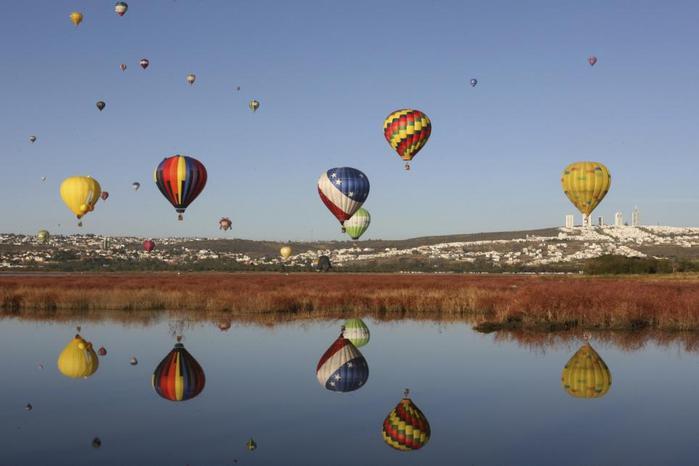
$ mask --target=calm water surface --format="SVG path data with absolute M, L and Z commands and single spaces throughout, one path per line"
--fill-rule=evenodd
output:
M 699 463 L 699 355 L 675 343 L 662 346 L 650 343 L 637 350 L 625 350 L 593 338 L 592 344 L 610 369 L 614 381 L 607 395 L 596 399 L 572 398 L 561 386 L 561 370 L 582 343 L 573 342 L 535 348 L 473 332 L 468 325 L 413 322 L 382 323 L 366 319 L 372 340 L 360 349 L 370 368 L 367 384 L 350 393 L 333 393 L 319 384 L 315 372 L 319 358 L 339 335 L 340 321 L 292 324 L 270 327 L 235 324 L 225 333 L 210 323 L 181 324 L 166 316 L 152 324 L 82 323 L 82 337 L 108 350 L 95 373 L 87 379 L 64 377 L 57 368 L 57 357 L 76 332 L 74 323 L 40 323 L 6 319 L 0 322 L 0 373 L 2 377 L 0 404 L 0 465 L 19 465 L 375 465 L 690 465 Z M 150 383 L 153 371 L 174 346 L 176 333 L 182 333 L 184 345 L 206 374 L 205 389 L 193 399 L 176 403 L 159 397 Z M 410 452 L 395 451 L 382 441 L 382 421 L 400 400 L 405 387 L 431 424 L 431 438 L 424 448 Z M 252 436 L 259 447 L 250 453 L 245 445 Z M 100 449 L 90 445 L 96 436 L 102 441 Z M 129 365 L 131 356 L 138 358 L 138 365 Z

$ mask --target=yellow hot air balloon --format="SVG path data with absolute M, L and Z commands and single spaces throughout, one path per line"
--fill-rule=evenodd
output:
M 83 21 L 83 15 L 82 13 L 77 11 L 72 11 L 69 16 L 71 21 L 76 27 Z
M 96 372 L 99 364 L 97 355 L 94 350 L 91 343 L 86 341 L 78 334 L 68 343 L 59 356 L 57 363 L 59 371 L 66 377 L 77 378 L 83 378 L 88 377 Z
M 563 387 L 569 395 L 579 398 L 601 398 L 609 391 L 612 381 L 610 372 L 606 364 L 595 350 L 591 347 L 589 343 L 585 343 L 573 356 L 568 362 L 563 370 L 561 379 Z
M 599 204 L 608 192 L 611 185 L 611 176 L 607 167 L 600 163 L 596 162 L 585 161 L 583 162 L 576 162 L 569 165 L 564 170 L 561 178 L 561 182 L 564 192 L 569 199 L 583 215 L 585 224 L 589 224 L 589 218 L 591 213 Z
M 67 206 L 79 219 L 86 214 L 94 209 L 95 205 L 100 198 L 101 192 L 100 184 L 95 180 L 88 176 L 75 176 L 67 178 L 63 181 L 60 187 L 60 194 L 62 199 Z
M 284 260 L 291 256 L 293 251 L 291 247 L 289 246 L 285 246 L 280 249 L 280 254 Z

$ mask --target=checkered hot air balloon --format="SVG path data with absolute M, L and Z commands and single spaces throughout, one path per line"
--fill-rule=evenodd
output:
M 418 450 L 427 444 L 430 438 L 431 432 L 429 423 L 424 415 L 408 396 L 410 391 L 406 389 L 403 398 L 389 414 L 383 422 L 382 435 L 385 442 L 393 448 L 402 451 L 407 451 Z
M 316 371 L 317 378 L 320 384 L 329 390 L 339 392 L 348 392 L 356 390 L 364 386 L 368 380 L 369 372 L 368 364 L 359 350 L 347 339 L 341 334 L 319 360 Z
M 370 188 L 370 184 L 368 179 L 364 173 L 354 168 L 348 167 L 332 168 L 323 173 L 318 180 L 317 187 L 321 200 L 343 226 L 342 231 L 345 233 L 344 222 L 352 217 L 356 211 L 360 208 L 368 196 Z
M 160 363 L 155 370 L 152 377 L 152 384 L 157 394 L 166 399 L 172 401 L 183 401 L 191 399 L 199 395 L 203 390 L 205 386 L 205 375 L 203 369 L 190 353 L 185 349 L 182 343 L 178 342 L 173 349 Z
M 186 209 L 197 197 L 201 193 L 205 186 L 207 181 L 207 171 L 203 164 L 199 161 L 191 157 L 180 155 L 175 155 L 165 159 L 159 164 L 154 173 L 154 181 L 163 195 L 175 208 L 178 215 L 178 219 L 181 220 Z
M 407 170 L 411 169 L 409 163 L 425 145 L 431 134 L 431 121 L 424 113 L 418 110 L 408 109 L 401 109 L 390 114 L 384 121 L 384 132 L 385 138 L 402 159 L 406 161 L 405 168 Z

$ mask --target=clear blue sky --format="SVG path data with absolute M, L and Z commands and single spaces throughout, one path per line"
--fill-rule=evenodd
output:
M 364 238 L 400 238 L 424 235 L 535 228 L 562 224 L 564 215 L 575 211 L 558 184 L 561 170 L 571 161 L 594 160 L 607 164 L 613 175 L 612 190 L 595 214 L 610 220 L 617 209 L 627 217 L 636 203 L 646 224 L 699 225 L 699 160 L 699 59 L 697 55 L 699 7 L 697 2 L 617 1 L 561 2 L 478 1 L 192 1 L 130 0 L 128 14 L 118 18 L 110 0 L 13 2 L 5 7 L 1 31 L 0 154 L 4 163 L 0 231 L 33 232 L 43 227 L 57 233 L 217 236 L 217 218 L 228 215 L 234 221 L 231 236 L 255 239 L 344 239 L 337 222 L 320 201 L 314 183 L 326 168 L 352 165 L 368 174 L 372 189 L 365 206 L 372 214 L 372 225 Z M 152 182 L 152 170 L 164 157 L 178 153 L 197 157 L 208 167 L 209 181 L 203 194 L 191 205 L 182 223 Z M 433 120 L 433 135 L 408 172 L 382 136 L 382 121 L 390 111 L 406 107 L 421 109 Z M 57 193 L 61 179 L 73 175 L 92 175 L 112 196 L 86 217 L 85 228 L 79 229 Z M 84 11 L 85 20 L 76 30 L 67 17 L 72 10 Z M 261 109 L 253 115 L 246 106 L 250 98 L 261 100 Z M 198 76 L 193 88 L 184 81 L 190 71 Z M 145 72 L 137 66 L 143 56 L 152 63 Z M 585 61 L 592 53 L 600 59 L 594 68 Z M 98 99 L 108 104 L 101 114 L 94 105 Z M 143 183 L 140 192 L 131 191 L 132 181 Z M 468 82 L 473 76 L 480 81 L 474 90 Z

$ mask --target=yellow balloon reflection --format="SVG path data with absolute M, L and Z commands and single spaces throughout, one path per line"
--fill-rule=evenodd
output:
M 573 356 L 564 367 L 561 379 L 563 387 L 569 395 L 579 398 L 601 398 L 609 391 L 612 381 L 611 374 L 606 364 L 589 343 L 585 343 Z
M 92 343 L 86 341 L 80 335 L 76 335 L 66 346 L 58 357 L 57 364 L 59 370 L 64 376 L 72 378 L 87 378 L 96 372 L 99 364 L 97 355 L 93 348 Z

